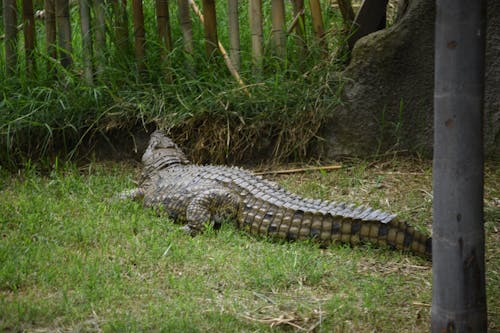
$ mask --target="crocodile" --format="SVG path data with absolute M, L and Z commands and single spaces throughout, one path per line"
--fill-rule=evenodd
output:
M 431 255 L 431 238 L 390 213 L 368 207 L 317 199 L 305 198 L 286 190 L 277 184 L 238 167 L 191 164 L 180 148 L 160 130 L 152 133 L 148 146 L 142 158 L 143 167 L 141 182 L 137 188 L 123 192 L 121 198 L 142 199 L 145 206 L 156 207 L 176 221 L 184 224 L 183 229 L 194 236 L 208 225 L 218 226 L 225 221 L 235 221 L 238 227 L 251 233 L 292 241 L 296 240 L 313 239 L 325 246 L 333 242 L 340 242 L 353 245 L 365 243 L 390 247 L 430 259 Z

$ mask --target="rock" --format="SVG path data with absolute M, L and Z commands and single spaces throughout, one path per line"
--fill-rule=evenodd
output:
M 388 150 L 407 151 L 432 155 L 433 131 L 434 54 L 434 31 L 435 5 L 433 0 L 410 0 L 404 14 L 397 23 L 388 28 L 361 38 L 354 47 L 349 65 L 342 73 L 345 83 L 343 91 L 343 104 L 332 112 L 331 120 L 324 128 L 322 133 L 327 142 L 324 153 L 331 158 L 341 155 L 368 155 L 384 152 Z M 495 0 L 488 0 L 488 12 L 484 125 L 486 154 L 492 157 L 499 157 L 500 91 L 500 3 Z

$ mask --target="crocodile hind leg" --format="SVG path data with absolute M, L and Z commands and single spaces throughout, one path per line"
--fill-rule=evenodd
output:
M 211 188 L 200 193 L 195 196 L 188 205 L 186 211 L 186 216 L 187 224 L 182 228 L 193 235 L 199 232 L 203 229 L 205 223 L 208 223 L 212 226 L 218 226 L 224 221 L 236 217 L 240 206 L 240 198 L 225 188 Z

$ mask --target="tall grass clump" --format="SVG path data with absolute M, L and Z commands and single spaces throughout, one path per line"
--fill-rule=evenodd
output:
M 200 160 L 207 159 L 218 162 L 250 159 L 259 154 L 278 159 L 304 156 L 315 139 L 322 124 L 339 100 L 340 81 L 336 78 L 337 64 L 331 59 L 320 59 L 313 43 L 307 54 L 301 55 L 292 38 L 288 40 L 286 58 L 278 58 L 273 55 L 271 43 L 269 4 L 263 6 L 265 49 L 264 67 L 259 75 L 254 75 L 251 58 L 247 2 L 240 2 L 241 65 L 240 74 L 246 86 L 240 86 L 229 73 L 220 54 L 207 60 L 204 50 L 203 27 L 193 14 L 194 53 L 188 56 L 183 50 L 183 43 L 177 20 L 177 6 L 171 2 L 170 10 L 173 44 L 168 63 L 162 63 L 153 3 L 144 2 L 146 41 L 145 72 L 138 74 L 132 50 L 133 27 L 130 18 L 130 48 L 117 45 L 113 38 L 113 21 L 111 9 L 107 8 L 107 41 L 103 64 L 91 84 L 84 80 L 79 18 L 77 5 L 71 9 L 73 49 L 72 56 L 74 64 L 68 69 L 53 61 L 54 72 L 47 72 L 47 62 L 51 61 L 45 53 L 45 28 L 42 20 L 36 22 L 37 50 L 37 71 L 32 76 L 26 73 L 24 53 L 20 51 L 17 75 L 9 76 L 5 71 L 3 47 L 0 48 L 0 85 L 2 93 L 0 100 L 0 165 L 11 166 L 31 160 L 55 156 L 74 156 L 78 149 L 96 135 L 103 136 L 115 129 L 127 131 L 145 128 L 160 127 L 168 131 L 182 143 L 190 147 Z M 330 30 L 328 39 L 333 49 L 337 45 L 339 36 L 332 32 L 341 30 L 340 17 L 325 6 L 325 20 Z M 226 4 L 218 1 L 218 35 L 223 44 L 228 46 Z M 287 14 L 287 22 L 292 20 L 291 14 Z M 18 41 L 22 45 L 22 33 Z

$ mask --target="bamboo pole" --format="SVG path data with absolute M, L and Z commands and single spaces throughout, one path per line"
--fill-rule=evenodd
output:
M 193 54 L 193 36 L 191 19 L 189 9 L 189 0 L 178 0 L 179 20 L 183 37 L 184 47 L 184 51 L 189 54 Z
M 299 46 L 300 51 L 304 56 L 307 51 L 306 37 L 305 26 L 305 19 L 304 0 L 293 0 L 292 2 L 294 19 L 291 26 L 294 26 L 296 35 L 295 41 Z M 287 35 L 291 33 L 291 31 L 287 31 Z
M 169 52 L 171 51 L 173 47 L 172 42 L 170 22 L 169 9 L 169 5 L 168 0 L 157 0 L 156 3 L 157 12 L 158 32 L 165 50 Z
M 272 36 L 276 53 L 279 58 L 284 58 L 286 51 L 286 36 L 284 28 L 285 26 L 285 15 L 284 0 L 271 0 L 272 24 Z
M 230 72 L 243 89 L 245 93 L 249 96 L 250 96 L 250 94 L 247 89 L 239 74 L 239 72 L 237 71 L 232 63 L 230 58 L 226 50 L 220 41 L 218 41 L 218 48 L 221 53 L 222 54 L 225 61 L 227 67 Z M 204 17 L 194 1 L 195 0 L 188 0 L 190 5 L 192 6 L 193 10 L 197 15 L 202 23 L 204 23 Z
M 55 7 L 55 0 L 44 0 L 45 20 L 45 36 L 46 50 L 48 58 L 47 65 L 47 72 L 52 72 L 54 67 L 53 65 L 57 58 L 56 39 L 56 30 Z
M 95 16 L 94 30 L 95 32 L 95 47 L 94 49 L 96 61 L 96 65 L 97 73 L 103 73 L 105 66 L 105 57 L 104 55 L 106 47 L 106 36 L 105 31 L 106 27 L 104 7 L 105 5 L 103 0 L 94 0 L 94 5 L 93 5 Z
M 145 40 L 144 17 L 143 8 L 142 4 L 142 0 L 132 0 L 133 8 L 133 21 L 134 29 L 135 49 L 135 53 L 137 68 L 138 73 L 142 75 L 145 71 L 145 62 L 144 64 L 145 56 Z
M 230 48 L 229 53 L 231 61 L 235 69 L 238 71 L 240 70 L 240 33 L 239 29 L 238 8 L 238 0 L 228 0 L 228 31 L 230 43 Z
M 486 20 L 487 1 L 449 0 L 437 0 L 436 5 L 435 32 L 434 120 L 432 259 L 432 288 L 431 333 L 470 332 L 488 332 L 485 269 L 484 190 L 484 159 L 483 126 L 485 76 Z
M 90 12 L 90 8 L 88 0 L 79 0 L 80 14 L 80 20 L 82 39 L 82 45 L 83 67 L 84 65 L 83 72 L 84 78 L 88 84 L 93 84 L 92 52 L 92 38 L 91 33 Z
M 115 41 L 117 47 L 117 51 L 121 54 L 129 55 L 131 50 L 130 47 L 130 43 L 128 23 L 127 4 L 127 0 L 114 0 L 113 4 L 114 10 Z
M 14 74 L 17 68 L 17 7 L 16 0 L 3 0 L 3 8 L 5 39 L 5 50 L 6 70 L 7 74 Z
M 262 0 L 249 0 L 249 17 L 251 34 L 252 54 L 252 58 L 254 65 L 254 71 L 258 72 L 262 72 L 263 50 L 263 39 L 262 16 Z
M 168 0 L 156 0 L 157 19 L 158 25 L 158 33 L 160 37 L 165 51 L 172 51 L 172 42 L 170 22 L 169 9 L 168 10 L 169 5 Z
M 35 52 L 35 24 L 33 10 L 33 4 L 32 0 L 23 0 L 23 21 L 24 41 L 27 75 L 35 75 L 36 71 L 36 60 L 34 52 Z
M 217 49 L 218 40 L 217 31 L 217 26 L 216 13 L 215 0 L 202 0 L 202 5 L 204 18 L 204 23 L 205 45 L 207 57 L 212 57 L 214 53 Z
M 171 63 L 169 58 L 169 54 L 172 50 L 173 46 L 172 45 L 171 29 L 170 24 L 169 7 L 168 0 L 156 0 L 156 6 L 157 24 L 158 34 L 160 39 L 161 49 L 161 53 L 162 65 L 164 69 L 165 77 L 169 83 L 172 79 L 171 71 L 170 69 Z
M 57 29 L 58 37 L 58 45 L 60 62 L 63 67 L 67 68 L 71 66 L 72 62 L 72 48 L 71 31 L 71 27 L 69 13 L 69 0 L 55 0 L 55 12 Z
M 322 53 L 322 54 L 326 54 L 326 44 L 324 38 L 324 26 L 321 9 L 321 5 L 319 0 L 309 0 L 313 30 L 315 36 L 319 47 Z

